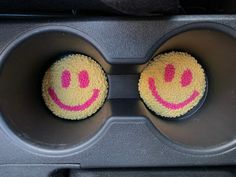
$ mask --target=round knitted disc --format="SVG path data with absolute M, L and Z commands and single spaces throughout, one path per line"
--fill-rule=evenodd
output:
M 84 119 L 88 117 L 97 111 L 103 104 L 107 95 L 108 89 L 108 85 L 106 76 L 104 72 L 99 64 L 89 57 L 83 55 L 77 54 L 72 54 L 74 55 L 69 55 L 55 62 L 46 72 L 43 79 L 42 86 L 42 92 L 43 98 L 48 108 L 57 116 L 61 118 L 69 119 L 73 120 L 80 119 Z
M 146 67 L 142 72 L 139 81 L 139 91 L 140 95 L 147 107 L 153 111 L 158 115 L 160 115 L 164 117 L 173 118 L 186 114 L 190 110 L 199 103 L 204 94 L 206 86 L 206 80 L 203 68 L 201 66 L 194 57 L 186 53 L 180 52 L 171 52 L 169 53 L 161 54 L 154 58 Z

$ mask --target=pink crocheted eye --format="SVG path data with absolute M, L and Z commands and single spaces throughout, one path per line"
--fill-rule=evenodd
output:
M 173 80 L 175 73 L 175 69 L 174 65 L 170 64 L 168 64 L 168 66 L 167 64 L 165 68 L 165 72 L 164 76 L 165 82 L 171 82 Z
M 89 75 L 87 71 L 88 70 L 82 70 L 84 71 L 80 71 L 78 75 L 78 79 L 80 88 L 84 88 L 88 87 L 89 83 Z
M 187 86 L 192 82 L 192 77 L 193 79 L 192 74 L 192 72 L 188 69 L 184 71 L 181 77 L 181 83 L 182 87 L 186 87 Z
M 68 70 L 64 70 L 62 73 L 61 78 L 61 83 L 63 88 L 68 88 L 70 84 L 71 79 L 71 75 L 69 71 Z

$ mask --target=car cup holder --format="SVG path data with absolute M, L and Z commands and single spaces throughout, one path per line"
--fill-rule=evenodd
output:
M 10 50 L 6 53 L 1 73 L 1 103 L 2 114 L 5 119 L 7 124 L 12 131 L 19 137 L 34 145 L 48 149 L 61 150 L 68 148 L 72 148 L 76 145 L 81 143 L 93 135 L 100 129 L 106 118 L 110 116 L 110 109 L 107 103 L 91 118 L 87 120 L 77 121 L 71 121 L 61 120 L 52 114 L 47 108 L 42 98 L 42 80 L 45 72 L 53 62 L 62 56 L 73 53 L 80 53 L 85 54 L 93 58 L 99 62 L 105 70 L 109 70 L 109 65 L 96 47 L 84 37 L 78 35 L 78 32 L 70 28 L 62 27 L 56 28 L 50 27 L 46 28 L 38 29 L 24 36 L 11 44 Z
M 205 70 L 207 85 L 205 94 L 200 102 L 195 109 L 191 110 L 185 115 L 178 120 L 167 120 L 153 114 L 146 108 L 144 108 L 144 115 L 149 118 L 155 127 L 166 137 L 177 145 L 175 147 L 186 152 L 195 153 L 206 153 L 208 154 L 221 151 L 225 151 L 233 147 L 236 141 L 236 131 L 235 126 L 236 122 L 235 117 L 235 100 L 234 91 L 236 87 L 236 80 L 233 76 L 235 72 L 234 68 L 236 55 L 235 51 L 236 47 L 236 31 L 222 25 L 214 24 L 205 24 L 197 23 L 184 26 L 173 31 L 168 34 L 163 38 L 163 42 L 158 46 L 156 51 L 153 56 L 171 51 L 179 51 L 186 52 L 195 57 Z
M 197 23 L 180 27 L 165 35 L 160 37 L 156 44 L 149 49 L 149 58 L 143 59 L 142 64 L 138 63 L 115 64 L 108 62 L 106 53 L 101 51 L 96 42 L 86 35 L 68 27 L 56 26 L 58 27 L 43 27 L 29 32 L 12 42 L 2 55 L 2 59 L 0 75 L 0 100 L 2 116 L 5 123 L 4 129 L 17 139 L 34 147 L 56 151 L 74 148 L 82 146 L 86 141 L 95 141 L 99 135 L 99 131 L 105 126 L 109 118 L 117 115 L 121 115 L 123 120 L 130 117 L 142 117 L 152 124 L 150 128 L 154 134 L 169 146 L 187 153 L 212 153 L 219 150 L 226 151 L 234 145 L 236 140 L 235 97 L 236 77 L 234 77 L 236 60 L 236 31 L 222 25 L 212 24 Z M 186 52 L 194 56 L 203 67 L 207 78 L 207 90 L 199 106 L 181 119 L 171 120 L 164 119 L 150 111 L 144 104 L 140 98 L 138 92 L 138 81 L 140 73 L 148 63 L 154 56 L 171 51 L 181 51 Z M 84 120 L 76 121 L 63 120 L 56 117 L 46 108 L 41 95 L 41 84 L 43 76 L 48 67 L 59 57 L 71 53 L 80 53 L 90 56 L 100 64 L 108 76 L 109 84 L 109 91 L 107 100 L 100 110 L 89 118 Z M 119 92 L 118 89 L 126 87 L 118 85 L 126 83 L 127 91 Z

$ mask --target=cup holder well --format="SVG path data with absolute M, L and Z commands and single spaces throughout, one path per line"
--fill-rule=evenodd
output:
M 214 24 L 194 24 L 181 27 L 164 36 L 163 42 L 156 45 L 156 50 L 151 58 L 159 54 L 171 51 L 184 51 L 194 56 L 204 68 L 208 82 L 208 92 L 205 101 L 199 110 L 190 115 L 191 119 L 175 120 L 172 121 L 160 118 L 147 109 L 143 103 L 143 113 L 153 124 L 156 129 L 165 137 L 175 144 L 184 149 L 193 152 L 203 152 L 207 151 L 207 153 L 220 150 L 231 147 L 235 144 L 236 136 L 236 131 L 235 126 L 236 122 L 235 115 L 235 100 L 234 91 L 236 87 L 236 78 L 231 75 L 235 73 L 236 57 L 236 38 L 235 40 L 236 33 L 235 31 L 222 25 Z M 141 66 L 138 70 L 142 70 L 148 62 L 146 64 Z
M 6 124 L 8 129 L 13 131 L 13 133 L 28 143 L 47 149 L 62 149 L 71 148 L 80 144 L 87 140 L 95 134 L 110 115 L 110 108 L 107 102 L 99 111 L 90 118 L 80 121 L 70 121 L 59 119 L 50 112 L 45 105 L 41 93 L 41 83 L 45 72 L 52 63 L 59 57 L 69 53 L 81 53 L 89 56 L 98 61 L 107 72 L 110 66 L 106 61 L 97 48 L 85 37 L 74 30 L 69 28 L 55 27 L 57 28 L 43 28 L 29 33 L 12 43 L 7 50 L 2 56 L 2 65 L 0 68 L 0 78 L 1 82 L 0 89 L 0 100 L 2 116 Z

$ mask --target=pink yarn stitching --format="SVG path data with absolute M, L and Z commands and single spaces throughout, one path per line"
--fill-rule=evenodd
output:
M 194 100 L 199 94 L 199 92 L 195 90 L 193 92 L 190 97 L 188 97 L 185 101 L 178 103 L 171 103 L 163 99 L 162 99 L 157 90 L 155 85 L 155 81 L 153 77 L 152 79 L 151 76 L 148 81 L 149 85 L 149 88 L 152 94 L 156 100 L 158 102 L 165 107 L 169 109 L 175 110 L 183 108 L 185 106 Z
M 51 88 L 48 88 L 48 92 L 51 98 L 54 102 L 56 104 L 62 109 L 69 111 L 82 111 L 89 107 L 93 102 L 95 102 L 99 95 L 99 89 L 94 89 L 93 92 L 92 96 L 84 103 L 83 104 L 74 106 L 66 105 L 63 103 L 61 101 L 57 96 L 53 88 L 49 87 Z
M 89 75 L 87 71 L 88 70 L 82 70 L 84 71 L 80 71 L 78 75 L 79 85 L 81 88 L 85 88 L 88 87 L 90 80 L 89 79 Z
M 182 87 L 185 87 L 189 85 L 192 81 L 192 72 L 188 69 L 184 71 L 181 77 L 181 83 Z
M 173 64 L 168 64 L 168 66 L 167 64 L 165 68 L 165 72 L 164 76 L 165 82 L 171 82 L 174 77 L 175 73 L 175 68 Z
M 71 79 L 71 75 L 69 71 L 68 70 L 64 70 L 62 73 L 61 78 L 61 84 L 63 88 L 68 88 L 70 84 Z

